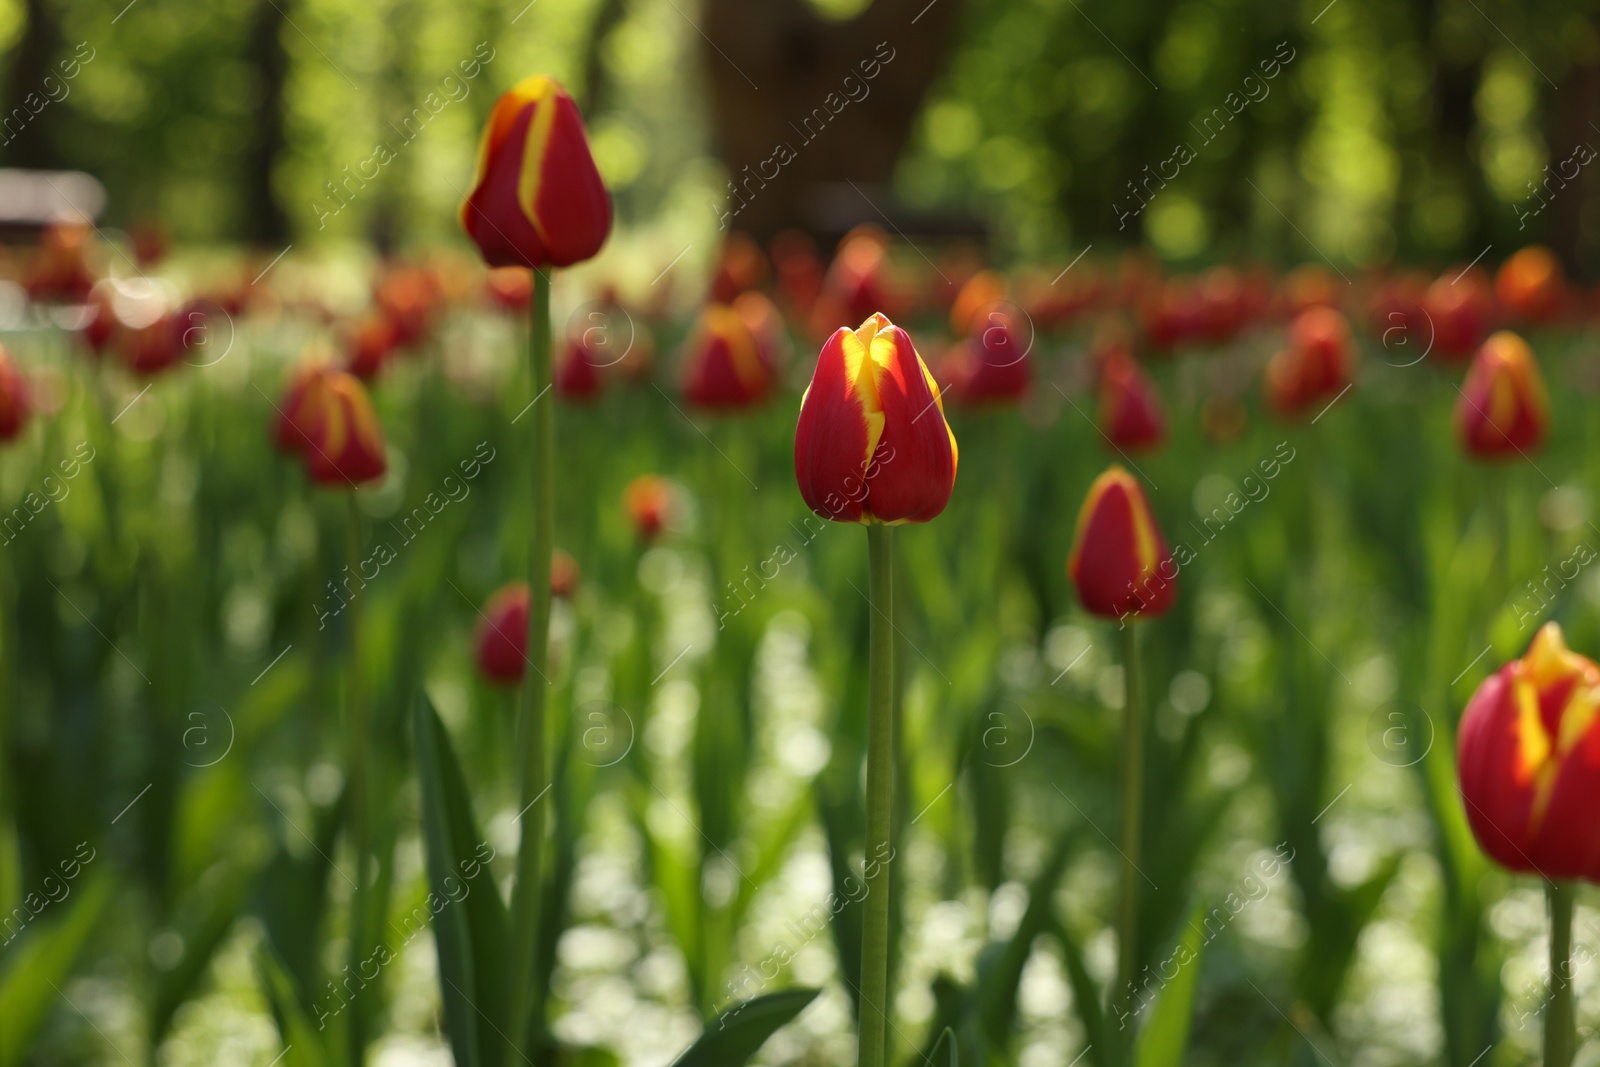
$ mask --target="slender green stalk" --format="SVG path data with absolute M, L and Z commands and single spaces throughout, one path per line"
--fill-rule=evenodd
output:
M 1546 882 L 1546 892 L 1550 915 L 1550 958 L 1549 990 L 1544 1021 L 1544 1067 L 1569 1067 L 1573 1060 L 1575 1039 L 1575 1022 L 1570 957 L 1574 900 L 1574 888 L 1572 882 Z
M 874 522 L 868 526 L 871 607 L 866 802 L 867 827 L 865 844 L 866 890 L 858 1014 L 859 1038 L 858 1067 L 881 1067 L 886 1062 L 887 1044 L 890 849 L 893 790 L 893 527 Z
M 345 702 L 347 733 L 347 812 L 350 846 L 356 869 L 354 875 L 355 886 L 351 901 L 348 936 L 349 973 L 360 974 L 368 949 L 368 881 L 366 877 L 370 847 L 369 809 L 367 779 L 367 751 L 369 744 L 366 704 L 360 686 L 359 633 L 359 594 L 352 594 L 347 625 Z M 363 1006 L 359 998 L 352 998 L 347 1033 L 349 1044 L 349 1062 L 358 1067 L 364 1062 L 366 1031 Z M 351 573 L 359 574 L 361 554 L 360 517 L 353 492 L 348 497 L 349 512 L 346 524 L 346 552 Z
M 1133 1010 L 1132 992 L 1137 964 L 1137 927 L 1139 907 L 1139 881 L 1143 877 L 1137 865 L 1141 850 L 1143 782 L 1143 718 L 1140 700 L 1136 624 L 1125 624 L 1121 633 L 1125 687 L 1122 748 L 1122 818 L 1120 847 L 1123 860 L 1123 877 L 1119 904 L 1117 984 L 1112 999 L 1114 1005 L 1120 1005 L 1119 1017 Z M 1131 1024 L 1123 1032 L 1126 1049 L 1131 1049 L 1135 1031 Z
M 533 404 L 527 415 L 530 422 L 531 506 L 529 574 L 530 600 L 526 655 L 528 661 L 518 726 L 521 786 L 521 831 L 512 909 L 509 1042 L 513 1054 L 508 1063 L 528 1059 L 520 1044 L 529 1036 L 530 1025 L 542 1027 L 544 1021 L 535 1007 L 544 1003 L 543 991 L 534 988 L 540 906 L 542 895 L 541 862 L 545 823 L 543 807 L 534 807 L 545 793 L 548 772 L 545 748 L 547 686 L 546 675 L 550 605 L 550 569 L 553 547 L 554 403 L 543 395 L 551 385 L 550 281 L 548 273 L 534 270 L 528 354 Z

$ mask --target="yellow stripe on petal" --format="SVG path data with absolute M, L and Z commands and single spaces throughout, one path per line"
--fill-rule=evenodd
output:
M 542 241 L 548 241 L 548 235 L 537 214 L 536 207 L 543 174 L 546 151 L 556 114 L 556 95 L 547 91 L 535 104 L 535 110 L 526 135 L 522 163 L 518 177 L 518 201 L 523 213 Z M 540 80 L 549 86 L 549 79 L 538 76 L 524 81 Z
M 858 330 L 846 332 L 842 346 L 846 362 L 846 377 L 852 384 L 855 398 L 861 408 L 867 431 L 867 447 L 862 461 L 864 470 L 875 454 L 885 426 L 885 422 L 877 376 L 881 369 L 883 359 L 892 358 L 892 339 L 879 336 L 879 332 L 889 321 L 880 314 L 874 314 Z M 875 346 L 880 340 L 890 345 L 886 356 L 880 358 Z

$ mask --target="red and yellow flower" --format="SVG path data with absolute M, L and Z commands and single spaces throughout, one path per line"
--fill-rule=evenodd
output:
M 1494 861 L 1514 871 L 1534 872 L 1553 880 L 1580 878 L 1600 882 L 1600 822 L 1594 815 L 1600 792 L 1600 665 L 1566 648 L 1560 626 L 1548 622 L 1535 636 L 1523 658 L 1508 663 L 1482 683 L 1465 708 L 1458 735 L 1457 758 L 1460 791 L 1472 831 L 1481 847 Z
M 767 396 L 775 380 L 774 326 L 777 316 L 768 299 L 756 292 L 743 293 L 734 305 L 712 304 L 703 309 L 687 344 L 683 383 L 684 397 L 695 407 L 716 410 L 733 410 L 757 404 Z
M 1515 319 L 1525 322 L 1540 322 L 1550 319 L 1560 308 L 1565 298 L 1565 280 L 1561 264 L 1552 251 L 1544 246 L 1532 245 L 1517 251 L 1503 263 L 1495 278 L 1495 295 L 1501 306 Z
M 0 345 L 0 440 L 12 440 L 22 431 L 32 410 L 30 394 L 24 377 L 4 347 Z
M 279 408 L 275 437 L 280 448 L 303 455 L 312 480 L 320 484 L 354 486 L 381 477 L 386 469 L 385 444 L 381 428 L 364 385 L 354 376 L 319 362 L 304 366 L 293 375 Z
M 1497 458 L 1523 454 L 1540 446 L 1549 426 L 1549 404 L 1545 386 L 1530 348 L 1518 334 L 1501 330 L 1485 341 L 1474 358 L 1460 392 L 1455 412 L 1456 429 L 1463 445 L 1470 452 L 1483 458 Z
M 656 474 L 644 474 L 633 479 L 625 488 L 622 500 L 624 510 L 631 520 L 640 539 L 647 543 L 654 541 L 666 525 L 672 508 L 673 494 L 670 482 Z
M 1351 382 L 1353 353 L 1348 323 L 1342 312 L 1319 304 L 1304 311 L 1291 324 L 1287 347 L 1269 360 L 1265 374 L 1266 395 L 1273 408 L 1286 417 L 1301 414 L 1321 400 L 1337 396 Z
M 611 228 L 611 201 L 592 158 L 580 115 L 574 101 L 555 80 L 538 74 L 521 81 L 497 100 L 482 139 L 475 180 L 460 210 L 461 224 L 490 267 L 563 267 L 592 257 L 600 250 Z
M 796 474 L 802 496 L 815 513 L 838 522 L 928 522 L 944 510 L 953 489 L 958 460 L 957 442 L 945 419 L 940 392 L 907 333 L 876 312 L 857 329 L 839 328 L 822 348 L 812 381 L 802 399 L 795 441 Z
M 1119 348 L 1114 348 L 1101 362 L 1100 373 L 1099 425 L 1102 433 L 1118 448 L 1134 450 L 1157 447 L 1164 439 L 1166 430 L 1160 399 L 1151 381 L 1134 358 Z
M 1096 615 L 1115 619 L 1156 617 L 1168 610 L 1175 595 L 1178 568 L 1137 480 L 1121 467 L 1114 464 L 1093 481 L 1078 516 L 1074 542 L 1066 567 L 1085 609 Z

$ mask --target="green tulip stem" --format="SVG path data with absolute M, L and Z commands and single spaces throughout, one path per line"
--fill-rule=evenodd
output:
M 1549 960 L 1549 991 L 1544 1020 L 1544 1067 L 1570 1067 L 1574 1056 L 1575 1022 L 1570 960 L 1574 903 L 1574 886 L 1569 881 L 1546 881 L 1546 891 L 1550 915 Z
M 1143 751 L 1143 720 L 1140 702 L 1136 625 L 1125 621 L 1121 634 L 1125 695 L 1123 708 L 1121 850 L 1123 867 L 1118 920 L 1118 954 L 1117 981 L 1111 1001 L 1121 1008 L 1119 1015 L 1131 1010 L 1133 985 L 1137 967 L 1137 930 L 1139 903 L 1139 881 L 1143 876 L 1138 866 L 1141 843 L 1144 758 Z M 1124 1032 L 1126 1047 L 1131 1050 L 1135 1029 L 1130 1024 Z
M 551 386 L 550 276 L 546 271 L 534 269 L 528 351 L 532 404 L 528 413 L 532 500 L 528 582 L 530 591 L 525 680 L 518 726 L 521 788 L 520 840 L 512 902 L 512 931 L 510 989 L 510 1028 L 506 1037 L 513 1053 L 508 1062 L 527 1059 L 520 1045 L 529 1035 L 530 1025 L 542 1028 L 544 1019 L 535 1017 L 534 1006 L 544 1002 L 539 990 L 534 989 L 541 889 L 541 858 L 547 805 L 537 806 L 547 787 L 547 755 L 545 751 L 547 682 L 546 673 L 551 596 L 550 571 L 553 548 L 554 472 L 554 401 L 544 396 Z
M 865 872 L 866 893 L 862 935 L 862 959 L 858 1011 L 859 1042 L 858 1067 L 883 1067 L 887 1058 L 890 843 L 893 788 L 893 562 L 893 527 L 873 521 L 867 528 L 869 550 L 870 598 L 869 704 L 867 750 Z
M 366 876 L 370 849 L 369 803 L 367 780 L 367 752 L 369 745 L 366 705 L 360 686 L 359 629 L 359 605 L 357 597 L 352 595 L 347 626 L 345 700 L 348 750 L 346 787 L 349 842 L 355 868 L 349 919 L 348 941 L 349 969 L 359 974 L 368 952 L 368 881 Z M 360 515 L 353 490 L 348 495 L 348 514 L 346 522 L 346 553 L 351 573 L 359 573 L 362 547 Z M 366 1039 L 365 1017 L 362 1004 L 352 1001 L 348 1029 L 349 1063 L 363 1064 Z

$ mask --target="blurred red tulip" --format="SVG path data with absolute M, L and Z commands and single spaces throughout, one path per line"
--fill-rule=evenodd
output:
M 1556 880 L 1580 878 L 1600 883 L 1600 821 L 1594 817 L 1600 794 L 1600 666 L 1566 647 L 1560 626 L 1551 621 L 1538 631 L 1524 657 L 1510 662 L 1481 684 L 1462 714 L 1457 743 L 1459 786 L 1472 832 L 1485 853 L 1502 866 Z
M 860 227 L 844 238 L 827 273 L 822 294 L 812 313 L 816 325 L 821 325 L 823 331 L 839 320 L 856 321 L 877 313 L 880 308 L 896 306 L 889 273 L 890 269 L 887 241 L 883 234 L 874 227 Z
M 10 440 L 16 437 L 25 426 L 32 409 L 31 400 L 27 382 L 5 348 L 0 345 L 0 440 Z
M 1100 365 L 1099 425 L 1103 434 L 1118 448 L 1133 450 L 1154 448 L 1164 440 L 1166 430 L 1160 399 L 1147 375 L 1132 357 L 1121 351 L 1113 351 Z
M 1539 323 L 1549 319 L 1561 308 L 1565 295 L 1565 279 L 1561 264 L 1550 249 L 1536 244 L 1519 250 L 1503 263 L 1495 279 L 1495 294 L 1501 306 L 1516 320 L 1527 323 Z
M 570 600 L 575 594 L 579 584 L 581 575 L 577 561 L 568 553 L 557 548 L 553 554 L 551 564 L 551 592 L 554 597 Z
M 563 267 L 593 257 L 601 248 L 613 222 L 610 198 L 593 161 L 580 115 L 574 101 L 555 80 L 538 74 L 520 81 L 497 100 L 485 129 L 472 188 L 461 207 L 460 221 L 490 267 Z
M 440 291 L 432 272 L 420 267 L 405 267 L 390 271 L 380 280 L 374 291 L 374 301 L 392 328 L 394 347 L 407 347 L 422 341 L 430 332 L 440 306 Z
M 1281 289 L 1282 300 L 1287 312 L 1296 316 L 1314 307 L 1337 308 L 1348 286 L 1331 271 L 1319 264 L 1304 264 L 1292 270 L 1285 276 Z
M 769 272 L 769 263 L 759 244 L 748 235 L 735 230 L 729 234 L 723 244 L 710 288 L 710 300 L 715 303 L 730 304 L 742 293 L 756 288 L 764 282 Z
M 1066 567 L 1084 608 L 1095 615 L 1115 619 L 1156 617 L 1168 610 L 1175 595 L 1178 569 L 1138 482 L 1120 466 L 1112 465 L 1092 483 L 1078 516 L 1074 542 Z
M 1008 297 L 1008 287 L 1003 276 L 993 270 L 984 270 L 976 273 L 961 287 L 950 309 L 950 324 L 952 333 L 958 337 L 969 337 L 975 329 L 988 324 L 990 313 L 999 310 L 999 305 Z
M 1466 359 L 1479 345 L 1488 329 L 1493 310 L 1493 299 L 1483 275 L 1474 267 L 1461 272 L 1451 272 L 1440 276 L 1430 285 L 1423 298 L 1423 311 L 1432 325 L 1435 352 L 1447 362 L 1456 362 Z
M 1523 339 L 1511 331 L 1499 331 L 1486 340 L 1474 358 L 1460 391 L 1455 411 L 1456 428 L 1464 449 L 1481 458 L 1506 458 L 1537 449 L 1545 437 L 1549 422 L 1549 406 L 1545 386 L 1531 350 Z
M 476 638 L 475 649 L 478 668 L 488 681 L 499 685 L 514 686 L 522 682 L 528 661 L 526 655 L 530 606 L 530 590 L 525 582 L 512 582 L 495 592 L 483 608 Z
M 1281 416 L 1292 417 L 1302 414 L 1323 399 L 1337 396 L 1352 381 L 1354 353 L 1347 321 L 1342 313 L 1326 306 L 1316 305 L 1301 313 L 1291 325 L 1287 347 L 1272 357 L 1266 367 L 1265 388 L 1268 401 Z
M 802 231 L 789 230 L 778 233 L 772 240 L 770 249 L 779 288 L 796 315 L 803 319 L 808 315 L 823 290 L 825 271 L 811 237 Z
M 89 262 L 91 228 L 87 222 L 56 221 L 45 228 L 28 264 L 24 280 L 24 286 L 34 301 L 79 304 L 87 299 L 96 279 Z
M 964 403 L 977 404 L 1014 402 L 1027 391 L 1030 378 L 1028 348 L 1031 342 L 1013 328 L 1014 316 L 998 310 L 990 310 L 987 322 L 979 320 L 973 324 L 973 333 L 964 343 L 958 346 L 950 363 L 949 379 L 951 396 Z
M 510 312 L 525 312 L 531 302 L 532 286 L 532 276 L 530 271 L 521 267 L 502 267 L 489 270 L 485 284 L 485 291 L 493 304 L 503 310 Z
M 670 484 L 658 475 L 644 474 L 633 479 L 625 488 L 622 501 L 623 507 L 633 524 L 640 539 L 647 543 L 653 541 L 665 526 L 672 504 L 673 493 Z
M 812 511 L 830 520 L 857 522 L 927 522 L 944 510 L 952 491 L 958 463 L 957 443 L 946 421 L 939 391 L 907 333 L 882 314 L 873 314 L 857 329 L 839 328 L 822 348 L 811 383 L 802 400 L 795 440 L 795 464 L 800 493 Z
M 167 239 L 164 229 L 158 220 L 144 219 L 134 225 L 131 230 L 130 235 L 137 263 L 142 268 L 150 268 L 160 263 L 167 253 Z
M 357 377 L 365 381 L 370 381 L 381 371 L 398 344 L 399 335 L 392 321 L 386 316 L 379 314 L 369 314 L 358 321 L 350 331 L 346 341 L 346 368 Z
M 120 325 L 115 334 L 115 353 L 128 370 L 138 375 L 151 375 L 171 367 L 181 358 L 184 329 L 183 320 L 169 311 L 153 321 L 141 326 Z
M 585 334 L 580 334 L 568 340 L 564 354 L 555 370 L 553 385 L 555 393 L 564 400 L 579 404 L 593 403 L 601 395 L 603 385 L 598 361 L 585 342 Z
M 280 407 L 277 440 L 283 448 L 302 453 L 312 480 L 324 485 L 353 487 L 382 476 L 386 469 L 385 446 L 381 428 L 366 390 L 357 378 L 343 371 L 319 366 L 303 369 L 291 380 L 289 391 Z
M 733 306 L 713 304 L 703 309 L 687 344 L 682 388 L 685 398 L 695 407 L 713 410 L 735 410 L 756 404 L 766 397 L 773 383 L 774 372 L 770 354 L 765 354 L 745 318 Z M 765 302 L 758 294 L 744 294 Z
M 1196 326 L 1200 339 L 1216 345 L 1225 342 L 1236 336 L 1245 324 L 1245 290 L 1239 274 L 1231 268 L 1219 265 L 1208 270 L 1201 276 L 1196 291 L 1198 306 L 1198 321 Z

